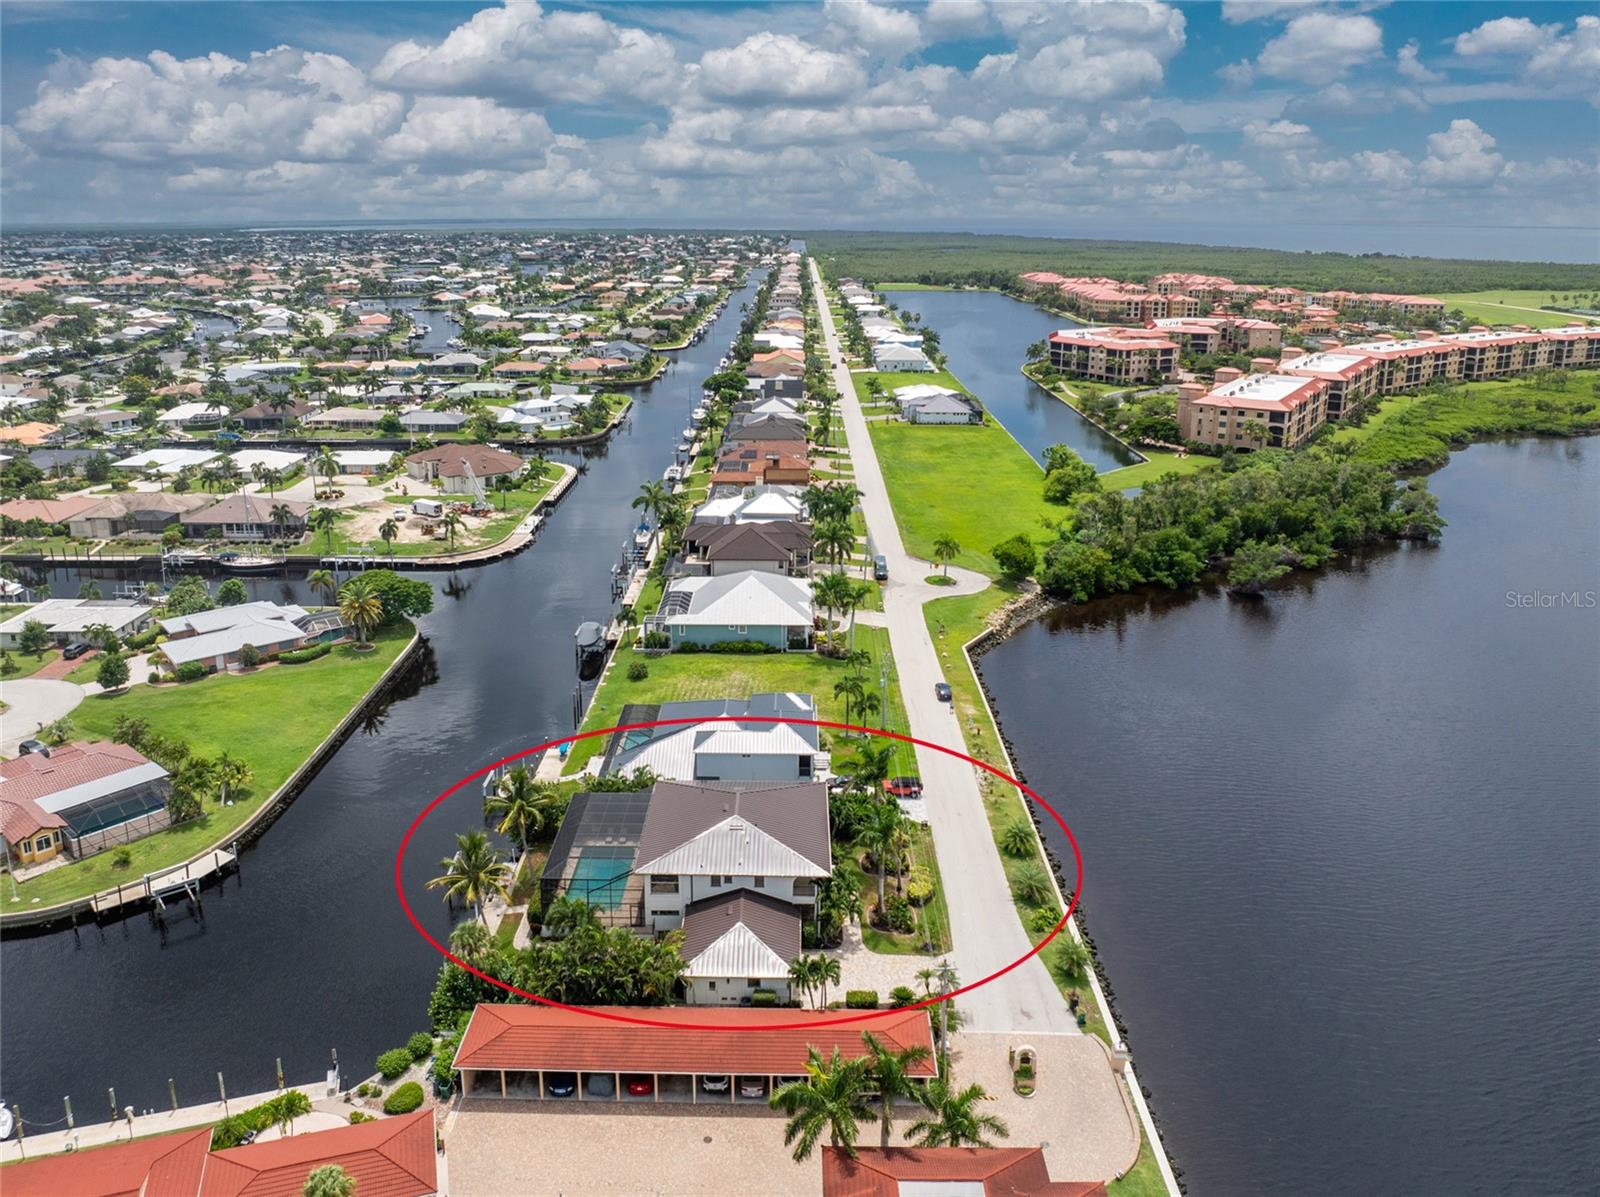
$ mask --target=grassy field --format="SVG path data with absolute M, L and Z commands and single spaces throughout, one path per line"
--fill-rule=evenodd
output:
M 1147 1138 L 1142 1138 L 1140 1152 L 1136 1163 L 1122 1178 L 1108 1182 L 1107 1187 L 1108 1197 L 1166 1197 L 1167 1189 Z
M 1138 450 L 1147 457 L 1147 461 L 1105 472 L 1099 475 L 1103 490 L 1119 490 L 1146 485 L 1168 474 L 1190 474 L 1217 464 L 1218 459 L 1198 454 L 1180 455 L 1174 452 L 1151 449 Z
M 23 653 L 19 650 L 7 650 L 10 659 L 18 668 L 16 672 L 6 675 L 3 680 L 20 680 L 28 677 L 60 658 L 61 650 L 56 648 L 49 648 L 37 656 Z
M 1503 290 L 1464 292 L 1438 295 L 1449 312 L 1458 308 L 1472 321 L 1490 325 L 1524 324 L 1538 328 L 1561 327 L 1580 317 L 1559 312 L 1541 311 L 1541 306 L 1552 303 L 1552 294 L 1557 303 L 1579 307 L 1600 307 L 1600 286 L 1587 291 Z
M 707 653 L 673 653 L 651 657 L 626 646 L 619 649 L 583 723 L 583 730 L 615 726 L 626 704 L 649 704 L 675 701 L 749 697 L 752 693 L 790 691 L 813 694 L 821 720 L 843 720 L 843 701 L 834 697 L 833 686 L 851 671 L 840 661 L 813 653 L 737 654 Z M 864 673 L 871 682 L 878 678 L 878 663 L 888 651 L 887 631 L 857 624 L 856 646 L 873 654 L 873 662 Z M 604 736 L 577 741 L 568 754 L 564 774 L 574 774 L 606 745 Z M 906 726 L 896 687 L 891 677 L 890 710 L 891 731 L 898 712 L 898 731 Z M 650 672 L 646 678 L 633 682 L 627 676 L 631 664 L 642 661 Z
M 988 418 L 983 425 L 913 425 L 892 421 L 872 421 L 868 425 L 906 549 L 931 561 L 935 540 L 948 533 L 962 546 L 953 563 L 994 576 L 999 572 L 989 552 L 995 544 L 1021 531 L 1042 544 L 1053 537 L 1046 525 L 1064 518 L 1067 509 L 1044 502 L 1042 469 L 1002 426 Z
M 254 775 L 233 806 L 223 808 L 209 801 L 201 818 L 130 844 L 132 861 L 126 868 L 113 868 L 111 851 L 40 875 L 19 885 L 24 903 L 46 904 L 81 897 L 184 861 L 237 829 L 277 790 L 372 687 L 413 637 L 413 627 L 407 623 L 378 633 L 376 652 L 358 653 L 347 645 L 316 661 L 299 665 L 277 665 L 240 675 L 214 675 L 197 682 L 159 687 L 136 686 L 121 694 L 90 696 L 70 715 L 74 736 L 111 739 L 119 716 L 144 718 L 155 733 L 185 740 L 197 755 L 213 757 L 225 751 L 246 762 Z
M 1569 374 L 1563 385 L 1527 378 L 1468 384 L 1445 391 L 1387 398 L 1362 426 L 1339 429 L 1333 438 L 1336 443 L 1355 443 L 1357 457 L 1399 467 L 1438 466 L 1448 459 L 1451 449 L 1476 441 L 1506 435 L 1580 435 L 1600 432 L 1600 371 L 1580 371 Z

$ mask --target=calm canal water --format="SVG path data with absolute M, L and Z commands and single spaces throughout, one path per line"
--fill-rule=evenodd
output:
M 347 741 L 270 830 L 243 857 L 242 879 L 206 892 L 204 923 L 177 921 L 164 948 L 143 916 L 98 929 L 8 938 L 0 946 L 4 1015 L 0 1030 L 0 1095 L 22 1105 L 30 1123 L 59 1119 L 69 1094 L 80 1122 L 105 1116 L 112 1085 L 120 1105 L 165 1107 L 170 1076 L 184 1104 L 214 1099 L 220 1069 L 232 1095 L 269 1089 L 278 1055 L 292 1084 L 319 1080 L 335 1047 L 348 1077 L 366 1074 L 377 1054 L 426 1025 L 425 1006 L 440 960 L 407 923 L 393 892 L 394 856 L 407 823 L 442 789 L 484 764 L 572 729 L 574 629 L 580 621 L 608 617 L 610 570 L 637 515 L 629 506 L 640 485 L 671 465 L 678 435 L 760 284 L 759 276 L 738 292 L 702 342 L 676 354 L 664 377 L 637 392 L 630 418 L 606 445 L 576 460 L 588 473 L 556 510 L 532 548 L 502 564 L 428 576 L 438 589 L 435 612 L 421 622 L 433 653 L 420 685 Z M 441 940 L 450 926 L 442 900 L 417 896 L 460 830 L 482 825 L 477 796 L 468 786 L 421 828 L 408 853 L 404 882 L 420 917 Z M 250 584 L 258 598 L 304 598 L 296 583 L 265 579 Z M 76 580 L 64 572 L 50 578 L 56 594 L 76 593 Z
M 1485 445 L 1463 451 L 1430 480 L 1450 524 L 1440 545 L 1378 552 L 1244 605 L 1218 593 L 1124 598 L 1058 612 L 1028 627 L 983 658 L 983 672 L 1023 772 L 1065 815 L 1084 851 L 1086 914 L 1167 1141 L 1195 1194 L 1565 1194 L 1600 1190 L 1600 1034 L 1593 1019 L 1600 964 L 1592 916 L 1600 901 L 1600 609 L 1512 605 L 1507 595 L 1600 592 L 1600 439 Z
M 916 313 L 937 333 L 951 370 L 1036 460 L 1048 446 L 1065 443 L 1101 472 L 1140 461 L 1135 453 L 1019 372 L 1028 345 L 1073 322 L 997 292 L 969 291 L 885 291 L 903 313 Z

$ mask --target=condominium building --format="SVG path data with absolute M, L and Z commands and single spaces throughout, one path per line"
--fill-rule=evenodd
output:
M 1290 357 L 1290 350 L 1285 350 L 1285 357 L 1278 367 L 1278 373 L 1292 376 L 1324 379 L 1328 385 L 1326 396 L 1326 418 L 1330 420 L 1342 418 L 1354 412 L 1376 396 L 1381 373 L 1379 360 L 1366 354 L 1338 351 L 1327 351 Z
M 1086 327 L 1059 330 L 1048 338 L 1050 361 L 1054 368 L 1070 375 L 1098 381 L 1132 383 L 1157 381 L 1171 375 L 1176 368 L 1179 349 L 1178 343 L 1157 329 L 1137 328 Z
M 1389 338 L 1344 346 L 1344 352 L 1367 355 L 1379 361 L 1379 378 L 1376 385 L 1378 394 L 1389 394 L 1415 390 L 1436 381 L 1452 381 L 1460 379 L 1461 347 L 1444 339 L 1412 339 L 1400 340 Z
M 1200 384 L 1185 384 L 1178 387 L 1177 418 L 1182 437 L 1188 441 L 1233 448 L 1294 448 L 1304 443 L 1326 419 L 1327 379 L 1274 373 L 1242 375 L 1206 391 Z
M 1441 340 L 1460 347 L 1460 378 L 1465 381 L 1479 381 L 1519 374 L 1549 365 L 1552 344 L 1542 335 L 1531 330 L 1483 330 L 1444 336 Z

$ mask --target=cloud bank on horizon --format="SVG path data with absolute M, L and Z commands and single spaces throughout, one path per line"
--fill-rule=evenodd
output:
M 369 5 L 186 5 L 180 32 L 163 4 L 87 8 L 10 5 L 3 12 L 5 91 L 0 140 L 4 212 L 10 222 L 192 220 L 226 223 L 309 220 L 497 218 L 665 221 L 754 226 L 1059 230 L 1145 222 L 1155 231 L 1338 224 L 1548 227 L 1594 242 L 1600 57 L 1600 19 L 1584 6 L 1477 3 L 1402 5 L 1235 0 L 1207 7 L 1146 0 L 828 0 L 820 4 L 416 6 L 394 37 L 375 30 Z

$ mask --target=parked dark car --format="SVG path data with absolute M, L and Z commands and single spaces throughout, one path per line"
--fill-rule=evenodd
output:
M 592 1073 L 585 1082 L 585 1091 L 589 1096 L 601 1098 L 609 1098 L 615 1095 L 615 1083 L 613 1078 L 610 1074 L 598 1073 Z
M 879 581 L 886 581 L 889 576 L 889 572 L 886 557 L 882 555 L 876 555 L 873 560 L 874 578 Z
M 922 787 L 919 776 L 899 776 L 885 779 L 882 784 L 886 793 L 896 798 L 911 798 L 919 796 L 922 792 Z
M 76 660 L 91 651 L 92 646 L 83 642 L 75 642 L 66 646 L 62 653 L 63 660 Z
M 951 688 L 947 682 L 941 681 L 936 683 L 935 690 L 936 698 L 942 702 L 950 702 L 952 699 L 952 693 Z
M 576 1075 L 572 1073 L 551 1073 L 546 1075 L 545 1082 L 545 1094 L 556 1097 L 570 1097 L 575 1094 L 577 1083 Z
M 654 1091 L 654 1084 L 653 1079 L 649 1077 L 636 1076 L 625 1078 L 626 1093 L 631 1096 L 650 1096 Z
M 19 755 L 37 754 L 48 757 L 50 753 L 49 746 L 39 739 L 29 739 L 21 742 L 18 748 Z
M 763 1078 L 743 1077 L 739 1080 L 738 1092 L 740 1097 L 749 1099 L 764 1098 L 766 1094 L 766 1083 Z

